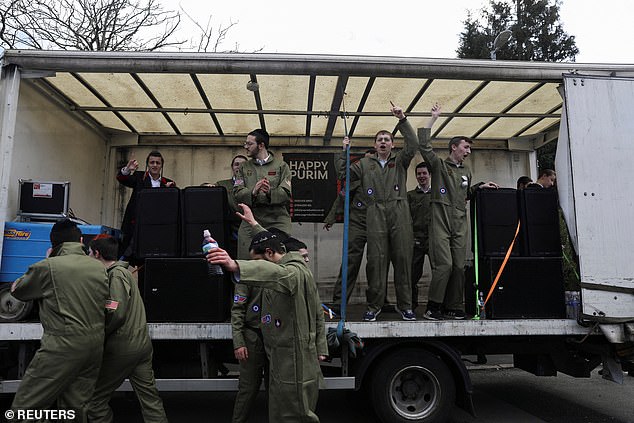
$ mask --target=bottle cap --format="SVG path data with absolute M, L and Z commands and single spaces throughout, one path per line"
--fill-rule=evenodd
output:
M 211 237 L 210 231 L 207 229 L 206 228 L 203 232 L 203 237 Z

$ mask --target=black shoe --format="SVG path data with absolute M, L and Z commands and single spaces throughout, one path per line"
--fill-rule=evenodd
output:
M 452 320 L 464 320 L 466 316 L 465 312 L 460 310 L 446 310 L 443 312 L 443 316 L 445 319 Z
M 443 315 L 440 311 L 433 309 L 427 309 L 427 310 L 423 316 L 424 319 L 437 321 L 438 320 L 443 320 Z

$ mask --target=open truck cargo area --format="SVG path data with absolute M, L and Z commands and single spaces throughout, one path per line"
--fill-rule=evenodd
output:
M 443 112 L 432 131 L 434 149 L 443 154 L 449 139 L 462 134 L 473 138 L 473 155 L 467 160 L 475 181 L 492 179 L 504 187 L 514 187 L 519 175 L 537 176 L 537 149 L 557 140 L 556 168 L 558 200 L 579 264 L 580 313 L 563 318 L 530 317 L 531 303 L 538 311 L 545 294 L 520 298 L 523 318 L 505 318 L 493 315 L 481 320 L 404 322 L 385 312 L 377 322 L 360 322 L 365 275 L 362 271 L 345 326 L 361 338 L 365 347 L 351 356 L 345 344 L 322 369 L 329 389 L 358 389 L 369 395 L 377 416 L 384 422 L 442 422 L 455 405 L 473 412 L 472 387 L 462 356 L 512 354 L 514 366 L 540 376 L 553 376 L 560 372 L 577 377 L 588 377 L 591 371 L 602 364 L 604 377 L 619 382 L 631 367 L 634 338 L 634 266 L 630 246 L 634 225 L 629 216 L 634 200 L 634 185 L 629 183 L 629 162 L 634 152 L 634 65 L 554 63 L 387 57 L 266 54 L 113 53 L 58 51 L 6 50 L 2 57 L 0 151 L 0 223 L 5 229 L 0 247 L 4 261 L 8 232 L 19 211 L 19 181 L 70 181 L 69 213 L 94 227 L 119 228 L 129 193 L 116 184 L 115 175 L 131 156 L 142 158 L 152 149 L 160 149 L 165 158 L 164 172 L 183 188 L 227 178 L 232 157 L 243 152 L 242 145 L 247 132 L 262 126 L 271 134 L 271 149 L 284 155 L 336 155 L 347 128 L 355 148 L 368 149 L 378 129 L 395 130 L 395 122 L 389 111 L 390 101 L 402 106 L 414 127 L 424 126 L 433 103 L 441 103 Z M 232 362 L 231 328 L 229 322 L 149 322 L 158 387 L 165 391 L 236 390 L 236 372 L 225 373 L 220 364 Z M 15 305 L 6 291 L 11 279 L 0 281 L 0 369 L 0 393 L 14 393 L 43 332 L 36 319 L 7 323 Z M 324 302 L 329 301 L 341 259 L 341 224 L 328 232 L 321 230 L 323 207 L 313 216 L 294 214 L 293 235 L 306 241 L 311 252 L 310 266 Z M 294 177 L 318 197 L 334 199 L 336 191 L 324 190 L 322 174 L 297 167 Z M 520 283 L 532 294 L 544 287 L 544 267 L 528 266 L 508 283 Z M 187 310 L 189 297 L 198 293 L 185 290 L 177 304 Z M 417 184 L 411 165 L 408 190 Z M 181 281 L 185 287 L 189 277 L 184 271 Z M 335 172 L 325 164 L 324 172 Z

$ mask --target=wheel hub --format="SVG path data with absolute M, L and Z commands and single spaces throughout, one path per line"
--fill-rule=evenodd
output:
M 432 413 L 438 405 L 441 391 L 439 382 L 435 375 L 428 369 L 420 366 L 409 366 L 399 371 L 392 380 L 390 386 L 390 390 L 392 405 L 398 414 L 404 418 L 414 420 L 420 419 L 425 417 Z

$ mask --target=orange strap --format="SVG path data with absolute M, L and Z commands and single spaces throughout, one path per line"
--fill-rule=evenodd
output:
M 500 269 L 499 269 L 494 281 L 492 284 L 482 307 L 486 304 L 491 296 L 507 263 L 515 242 L 519 233 L 521 223 L 518 219 L 518 221 L 514 237 L 506 253 Z

